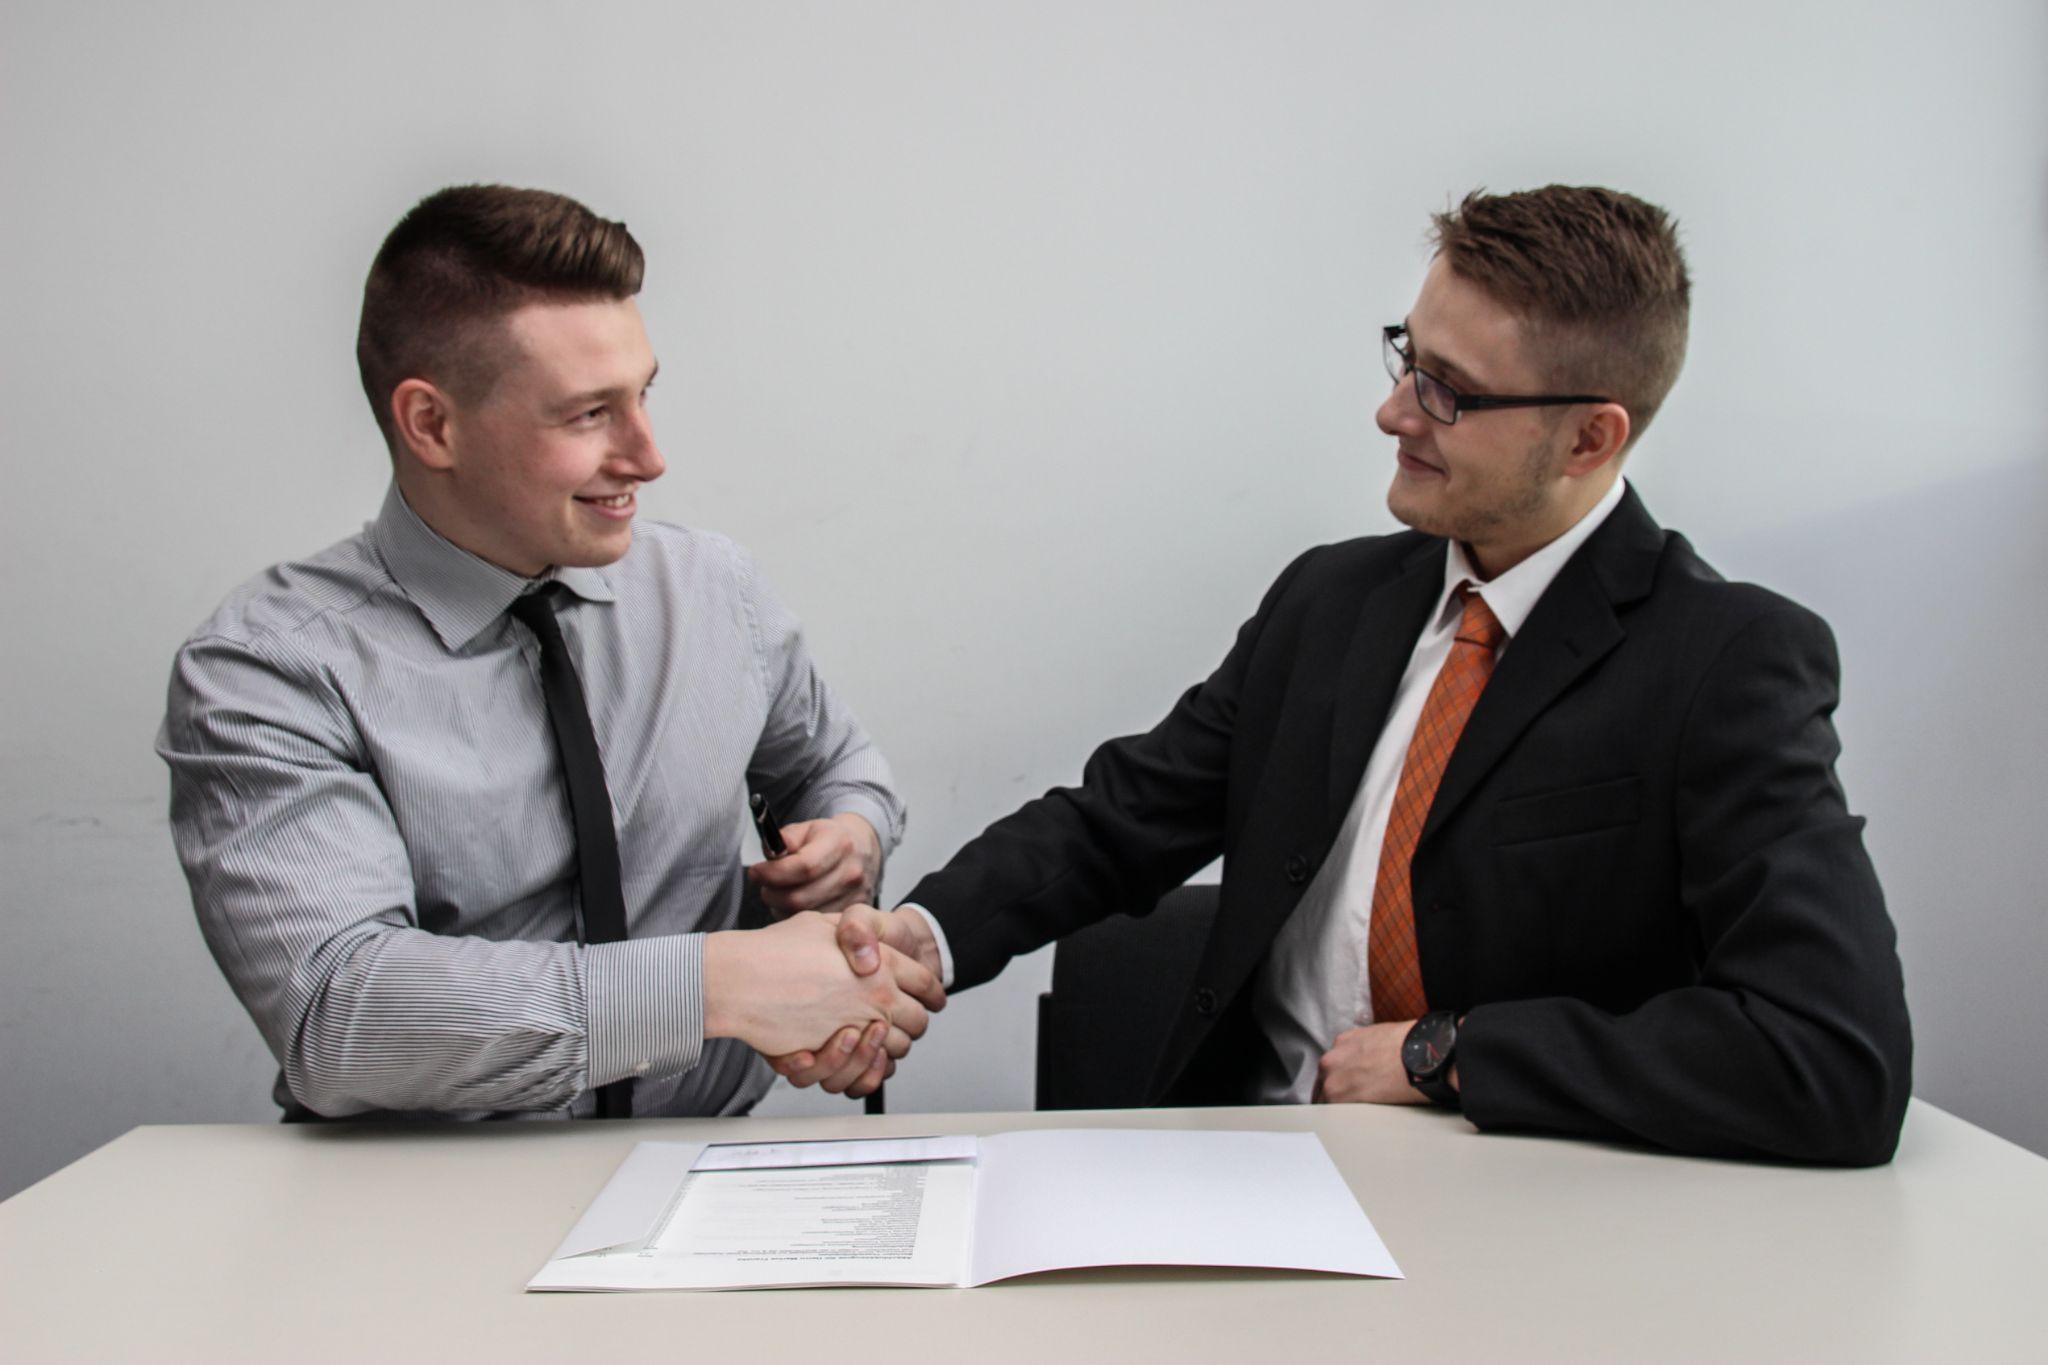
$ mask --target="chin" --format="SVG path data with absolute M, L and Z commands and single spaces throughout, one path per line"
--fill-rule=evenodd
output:
M 631 547 L 632 535 L 629 524 L 619 535 L 599 541 L 583 541 L 572 547 L 565 547 L 563 556 L 553 561 L 560 567 L 602 568 L 615 563 L 624 557 Z
M 1386 497 L 1387 508 L 1396 519 L 1410 528 L 1427 534 L 1448 537 L 1450 533 L 1448 520 L 1435 510 L 1429 507 L 1426 500 L 1406 495 L 1398 478 Z

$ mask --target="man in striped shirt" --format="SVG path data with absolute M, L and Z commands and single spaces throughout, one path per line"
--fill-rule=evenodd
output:
M 178 653 L 157 749 L 170 767 L 172 829 L 208 945 L 282 1066 L 275 1094 L 288 1116 L 589 1114 L 597 1088 L 629 1080 L 635 1115 L 744 1113 L 773 1081 L 762 1054 L 816 1054 L 828 1088 L 862 1094 L 879 1084 L 944 999 L 932 973 L 890 949 L 839 935 L 828 913 L 872 896 L 904 820 L 886 762 L 811 662 L 798 625 L 731 540 L 667 524 L 634 525 L 637 488 L 664 472 L 646 409 L 656 366 L 636 305 L 643 255 L 626 229 L 557 194 L 476 185 L 441 191 L 418 204 L 387 237 L 367 283 L 357 349 L 364 385 L 394 461 L 394 481 L 374 522 L 324 552 L 271 569 L 236 590 Z M 585 943 L 577 840 L 539 672 L 541 642 L 509 609 L 542 588 L 580 684 L 612 814 L 627 937 Z M 742 870 L 743 809 L 750 789 L 790 817 L 787 856 Z M 747 878 L 781 922 L 737 929 Z M 885 970 L 856 977 L 848 958 L 872 952 Z

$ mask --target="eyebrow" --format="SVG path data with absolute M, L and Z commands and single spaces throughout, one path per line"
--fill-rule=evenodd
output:
M 627 391 L 622 387 L 614 387 L 580 392 L 563 398 L 559 404 L 559 409 L 566 412 L 579 410 L 596 402 Z M 657 359 L 639 388 L 643 390 L 652 384 L 661 369 Z
M 1418 340 L 1411 324 L 1404 318 L 1403 324 L 1408 330 L 1411 352 L 1417 363 L 1451 381 L 1458 387 L 1469 389 L 1475 393 L 1484 391 L 1486 387 L 1472 372 L 1456 362 L 1425 346 Z

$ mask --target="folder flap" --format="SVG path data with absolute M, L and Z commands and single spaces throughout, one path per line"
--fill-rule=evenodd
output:
M 555 1260 L 643 1244 L 665 1216 L 705 1144 L 644 1141 L 635 1146 L 549 1259 Z

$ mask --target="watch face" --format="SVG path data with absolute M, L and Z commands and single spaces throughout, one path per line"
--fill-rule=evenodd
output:
M 1455 1015 L 1445 1012 L 1427 1015 L 1412 1028 L 1403 1045 L 1403 1061 L 1408 1072 L 1415 1076 L 1428 1077 L 1443 1067 L 1450 1055 L 1455 1036 Z

